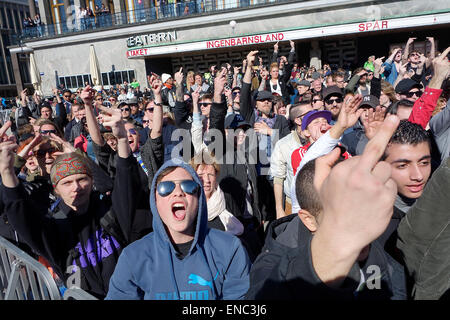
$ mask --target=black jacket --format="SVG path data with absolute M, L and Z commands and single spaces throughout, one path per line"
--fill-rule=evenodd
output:
M 115 183 L 111 198 L 100 198 L 96 192 L 91 193 L 89 207 L 85 214 L 77 214 L 61 200 L 53 217 L 49 215 L 35 212 L 35 204 L 27 195 L 21 183 L 15 188 L 7 188 L 2 185 L 2 193 L 9 222 L 29 246 L 48 261 L 59 277 L 65 281 L 71 274 L 80 270 L 81 282 L 81 288 L 100 298 L 105 297 L 108 290 L 109 280 L 113 272 L 121 250 L 132 241 L 134 216 L 136 211 L 136 194 L 139 187 L 137 176 L 137 164 L 132 155 L 126 159 L 118 158 Z M 105 230 L 102 219 L 108 212 L 116 222 L 117 228 L 114 236 Z
M 290 95 L 294 95 L 294 91 L 290 83 L 290 79 L 292 71 L 294 65 L 293 63 L 295 52 L 290 52 L 288 58 L 288 64 L 284 67 L 282 76 L 278 78 L 278 83 L 281 89 L 283 101 L 284 101 L 286 105 L 290 103 Z M 270 77 L 266 80 L 265 87 L 266 91 L 272 92 L 271 87 Z M 277 52 L 274 52 L 272 58 L 272 62 L 277 62 Z
M 362 265 L 355 263 L 348 275 L 341 288 L 337 289 L 330 288 L 322 282 L 315 272 L 311 258 L 311 246 L 312 234 L 304 225 L 296 214 L 293 214 L 275 221 L 269 226 L 264 247 L 252 267 L 250 275 L 250 288 L 245 298 L 252 300 L 265 300 L 269 299 L 278 300 L 321 300 L 325 299 L 342 300 L 355 300 L 405 299 L 404 271 L 401 266 L 388 256 L 377 241 L 372 243 L 368 257 Z M 368 289 L 367 284 L 371 279 L 371 270 L 374 266 L 378 266 L 381 274 L 380 288 Z M 366 282 L 361 282 L 361 273 L 365 276 Z

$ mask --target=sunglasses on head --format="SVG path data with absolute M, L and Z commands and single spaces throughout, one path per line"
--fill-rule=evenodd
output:
M 333 104 L 334 102 L 339 103 L 340 103 L 344 100 L 342 99 L 344 98 L 338 97 L 334 99 L 329 98 L 331 99 L 327 99 L 324 101 L 328 104 Z
M 122 113 L 124 111 L 130 111 L 130 108 L 128 107 L 124 107 L 126 108 L 121 108 Z
M 36 151 L 35 152 L 35 156 L 37 157 L 41 157 L 41 158 L 45 156 L 48 152 L 48 154 L 52 154 L 57 151 L 59 151 L 56 148 L 52 147 L 53 148 L 45 149 L 40 149 Z
M 43 135 L 48 135 L 52 133 L 55 134 L 58 132 L 54 129 L 50 130 L 42 130 L 39 132 Z
M 409 98 L 413 97 L 415 94 L 417 97 L 421 97 L 422 93 L 423 92 L 419 90 L 419 91 L 405 93 L 405 96 Z
M 173 181 L 163 181 L 158 184 L 157 189 L 158 194 L 162 197 L 165 197 L 171 194 L 174 190 L 177 184 L 181 185 L 180 186 L 182 191 L 190 195 L 194 195 L 199 190 L 199 186 L 195 181 L 191 180 L 175 180 Z

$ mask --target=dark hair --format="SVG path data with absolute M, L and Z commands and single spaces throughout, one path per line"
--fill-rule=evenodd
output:
M 71 90 L 68 89 L 64 89 L 62 93 L 64 96 L 65 93 L 69 93 L 72 94 Z
M 301 169 L 297 176 L 296 183 L 296 195 L 300 208 L 306 210 L 315 217 L 323 210 L 319 195 L 317 191 L 314 186 L 315 165 L 315 161 L 308 161 Z
M 399 106 L 410 107 L 412 108 L 414 104 L 415 103 L 411 101 L 406 99 L 402 99 L 391 104 L 388 108 L 386 114 L 394 114 L 396 115 L 398 111 L 398 108 Z
M 431 141 L 429 133 L 425 130 L 418 124 L 413 123 L 407 120 L 401 120 L 396 130 L 390 140 L 388 146 L 392 144 L 402 144 L 417 145 L 424 142 L 428 143 L 431 152 Z M 387 147 L 381 160 L 385 160 L 388 156 L 387 151 Z

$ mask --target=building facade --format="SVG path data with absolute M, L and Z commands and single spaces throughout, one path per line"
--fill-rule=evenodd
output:
M 27 17 L 31 17 L 30 4 L 35 5 L 34 0 L 0 0 L 0 96 L 5 97 L 12 97 L 17 95 L 17 82 L 21 82 L 20 87 L 26 86 L 31 87 L 28 66 L 28 59 L 26 55 L 20 54 L 11 54 L 8 47 L 16 43 L 17 36 L 24 32 L 23 20 Z M 33 19 L 36 12 L 37 11 L 33 11 Z
M 426 52 L 428 44 L 425 37 L 432 36 L 439 42 L 437 50 L 441 50 L 439 40 L 448 39 L 447 31 L 450 24 L 450 5 L 448 0 L 423 1 L 419 0 L 370 1 L 358 0 L 260 1 L 256 0 L 194 1 L 182 1 L 170 6 L 151 0 L 98 0 L 93 1 L 73 0 L 39 0 L 39 10 L 45 13 L 46 27 L 41 37 L 29 38 L 23 41 L 24 46 L 11 48 L 11 54 L 26 50 L 33 51 L 42 75 L 44 93 L 50 94 L 51 89 L 61 84 L 72 89 L 82 86 L 89 80 L 89 47 L 93 43 L 99 61 L 104 87 L 135 79 L 145 86 L 149 73 L 173 72 L 181 66 L 186 70 L 206 71 L 212 64 L 240 63 L 250 50 L 260 50 L 259 55 L 268 63 L 274 44 L 279 41 L 281 52 L 289 50 L 288 39 L 296 42 L 297 62 L 309 64 L 311 56 L 319 54 L 322 62 L 351 70 L 363 64 L 369 55 L 386 56 L 391 46 L 404 45 L 409 37 L 416 37 L 415 49 Z M 81 18 L 77 8 L 101 4 L 109 8 L 108 15 L 95 15 L 91 20 Z M 56 20 L 63 5 L 67 5 L 65 20 Z

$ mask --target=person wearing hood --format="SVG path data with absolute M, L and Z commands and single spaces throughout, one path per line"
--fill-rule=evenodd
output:
M 124 249 L 110 281 L 109 290 L 106 299 L 111 300 L 195 300 L 242 299 L 248 290 L 250 262 L 246 252 L 239 239 L 228 233 L 208 228 L 208 212 L 205 193 L 200 179 L 192 167 L 179 159 L 172 159 L 164 164 L 158 171 L 153 179 L 150 196 L 154 231 Z

